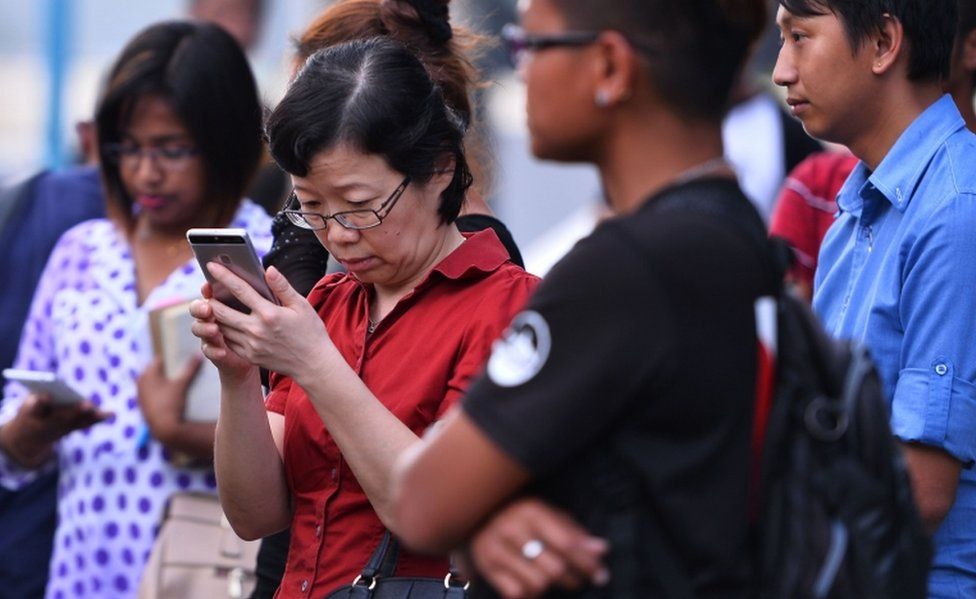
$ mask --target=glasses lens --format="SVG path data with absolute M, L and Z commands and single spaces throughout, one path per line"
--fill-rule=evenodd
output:
M 169 170 L 178 170 L 182 169 L 188 164 L 191 157 L 197 154 L 197 149 L 184 146 L 172 146 L 174 147 L 163 146 L 146 151 L 154 157 L 162 168 Z
M 309 226 L 301 215 L 291 211 L 283 211 L 284 216 L 285 215 L 289 222 L 296 226 L 303 228 L 309 228 Z
M 337 222 L 344 227 L 352 229 L 365 229 L 378 226 L 382 221 L 379 217 L 373 210 L 354 210 L 335 214 L 334 217 Z

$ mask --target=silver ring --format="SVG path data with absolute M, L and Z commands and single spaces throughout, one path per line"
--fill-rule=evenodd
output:
M 531 539 L 521 546 L 521 555 L 527 560 L 531 561 L 536 559 L 543 553 L 545 546 L 541 540 L 535 539 Z

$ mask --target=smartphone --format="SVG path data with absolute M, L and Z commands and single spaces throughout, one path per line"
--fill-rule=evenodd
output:
M 208 262 L 216 262 L 226 267 L 244 280 L 264 298 L 278 305 L 279 303 L 265 281 L 265 271 L 245 229 L 237 228 L 195 228 L 187 231 L 187 238 L 206 278 L 211 284 L 215 298 L 227 305 L 244 313 L 250 313 L 250 309 L 238 300 L 220 283 L 213 278 L 206 267 Z
M 19 382 L 34 393 L 50 395 L 54 404 L 69 405 L 84 402 L 86 398 L 73 389 L 53 372 L 12 369 L 3 369 L 2 375 L 8 380 Z

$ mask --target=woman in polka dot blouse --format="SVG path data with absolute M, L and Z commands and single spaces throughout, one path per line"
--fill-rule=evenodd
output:
M 96 115 L 109 218 L 84 222 L 65 233 L 54 250 L 36 291 L 15 364 L 19 368 L 54 371 L 90 401 L 76 407 L 56 406 L 13 382 L 5 387 L 0 417 L 0 484 L 12 489 L 29 482 L 41 469 L 60 469 L 58 523 L 46 597 L 134 597 L 167 498 L 176 491 L 215 492 L 212 467 L 183 467 L 172 462 L 178 452 L 210 462 L 215 425 L 181 421 L 185 390 L 196 363 L 177 381 L 167 381 L 152 353 L 147 315 L 156 308 L 198 296 L 204 279 L 183 236 L 193 226 L 233 226 L 247 229 L 260 253 L 270 246 L 270 219 L 259 206 L 240 198 L 261 157 L 261 108 L 246 58 L 231 37 L 213 25 L 170 22 L 149 27 L 129 42 L 114 66 Z

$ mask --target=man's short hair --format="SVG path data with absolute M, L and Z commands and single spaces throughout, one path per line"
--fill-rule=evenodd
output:
M 566 20 L 570 29 L 590 31 L 609 30 L 619 31 L 646 48 L 644 52 L 651 80 L 666 103 L 677 112 L 693 118 L 721 120 L 729 105 L 729 96 L 753 45 L 766 24 L 766 0 L 576 0 L 556 0 L 554 4 Z
M 895 17 L 902 23 L 908 45 L 909 66 L 908 77 L 912 81 L 939 79 L 948 77 L 954 36 L 956 32 L 957 16 L 957 0 L 779 0 L 781 6 L 796 16 L 836 15 L 844 25 L 852 50 L 856 52 L 870 35 L 882 30 L 887 15 Z

